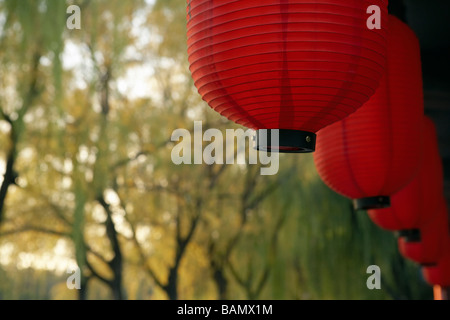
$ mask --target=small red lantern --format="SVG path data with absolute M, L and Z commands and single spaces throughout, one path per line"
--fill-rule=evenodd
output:
M 408 240 L 406 237 L 399 237 L 398 244 L 400 252 L 404 257 L 423 265 L 436 265 L 448 249 L 448 245 L 449 233 L 447 208 L 444 200 L 442 197 L 441 205 L 434 219 L 429 223 L 418 230 L 419 239 Z
M 394 16 L 389 16 L 390 35 L 388 41 L 388 65 L 386 75 L 375 95 L 360 109 L 349 117 L 318 132 L 317 151 L 314 157 L 317 169 L 321 177 L 330 188 L 347 197 L 355 200 L 355 209 L 364 209 L 388 207 L 390 203 L 389 196 L 397 192 L 409 183 L 418 171 L 421 157 L 423 113 L 423 96 L 421 63 L 419 42 L 413 31 L 409 27 Z
M 450 287 L 450 229 L 448 224 L 446 224 L 447 230 L 445 242 L 444 254 L 435 266 L 427 266 L 422 268 L 422 272 L 426 281 L 432 285 L 438 285 L 444 287 Z M 443 207 L 443 214 L 448 216 L 448 209 L 447 205 L 444 200 Z
M 430 285 L 438 285 L 442 287 L 450 287 L 450 250 L 448 249 L 439 261 L 437 265 L 431 266 L 426 266 L 422 268 L 422 272 L 425 279 Z M 450 248 L 450 240 L 447 240 L 447 249 Z
M 358 109 L 372 96 L 378 87 L 385 68 L 387 28 L 387 0 L 245 0 L 240 1 L 220 0 L 187 0 L 187 37 L 190 68 L 195 85 L 202 97 L 213 109 L 234 122 L 252 129 L 279 129 L 279 146 L 272 148 L 268 145 L 267 150 L 286 152 L 309 152 L 315 149 L 316 131 L 344 118 Z M 370 30 L 367 26 L 367 7 L 375 5 L 381 8 L 382 20 L 381 29 Z M 265 149 L 262 142 L 256 147 Z
M 407 186 L 392 196 L 390 208 L 369 210 L 368 214 L 372 221 L 380 227 L 392 231 L 396 231 L 417 229 L 426 224 L 432 219 L 434 214 L 438 211 L 443 193 L 443 170 L 435 127 L 431 119 L 424 117 L 424 138 L 423 157 L 418 174 Z
M 431 285 L 438 285 L 444 287 L 450 287 L 450 252 L 447 252 L 438 263 L 437 265 L 433 266 L 425 266 L 422 270 L 423 275 L 426 281 Z

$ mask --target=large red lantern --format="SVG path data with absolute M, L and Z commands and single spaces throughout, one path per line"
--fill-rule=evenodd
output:
M 317 151 L 314 158 L 317 169 L 324 182 L 338 193 L 355 200 L 355 208 L 360 209 L 389 207 L 389 196 L 397 192 L 411 181 L 418 170 L 421 156 L 423 112 L 423 95 L 421 63 L 419 42 L 413 31 L 409 27 L 394 16 L 389 16 L 388 56 L 387 71 L 376 94 L 360 109 L 351 116 L 320 131 L 317 138 Z
M 424 124 L 423 129 L 424 143 L 422 151 L 423 158 L 418 173 L 412 181 L 404 188 L 391 197 L 391 208 L 369 210 L 368 214 L 372 221 L 380 227 L 392 231 L 400 231 L 418 229 L 422 226 L 427 224 L 438 210 L 443 196 L 443 170 L 442 163 L 439 151 L 438 141 L 435 126 L 430 118 L 424 116 Z
M 187 37 L 190 68 L 195 85 L 202 97 L 213 109 L 234 122 L 252 129 L 279 129 L 279 147 L 266 145 L 268 150 L 284 152 L 314 152 L 317 131 L 351 114 L 363 105 L 375 93 L 385 69 L 387 33 L 387 0 L 188 0 L 187 15 Z M 372 5 L 377 5 L 381 10 L 381 29 L 368 29 L 367 22 L 370 16 L 366 10 Z M 262 142 L 257 149 L 266 149 Z
M 422 265 L 436 265 L 440 259 L 448 248 L 449 229 L 448 226 L 448 215 L 445 200 L 442 198 L 441 204 L 433 220 L 418 229 L 418 239 L 408 239 L 408 237 L 399 237 L 398 242 L 400 253 L 405 257 L 413 261 Z

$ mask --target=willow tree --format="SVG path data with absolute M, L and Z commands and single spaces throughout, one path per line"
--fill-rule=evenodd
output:
M 134 40 L 130 35 L 134 15 L 144 2 L 102 1 L 80 1 L 83 22 L 81 30 L 65 30 L 68 4 L 63 1 L 46 1 L 7 1 L 2 3 L 7 18 L 1 44 L 8 48 L 4 58 L 5 73 L 12 76 L 4 78 L 7 89 L 17 86 L 16 94 L 12 97 L 2 95 L 5 100 L 16 102 L 8 106 L 2 106 L 2 116 L 10 125 L 11 146 L 7 154 L 8 161 L 0 195 L 6 195 L 9 186 L 16 182 L 14 169 L 20 146 L 28 148 L 28 158 L 22 162 L 22 167 L 29 172 L 21 179 L 23 196 L 14 203 L 16 207 L 25 198 L 44 208 L 41 218 L 46 214 L 53 219 L 52 223 L 45 219 L 38 221 L 23 215 L 11 222 L 6 234 L 30 231 L 51 234 L 72 240 L 76 261 L 82 272 L 82 289 L 79 293 L 81 299 L 87 298 L 88 279 L 99 279 L 111 288 L 112 296 L 118 299 L 124 298 L 122 278 L 122 264 L 120 246 L 113 221 L 104 197 L 104 191 L 112 184 L 108 173 L 109 161 L 119 161 L 111 156 L 110 133 L 117 100 L 112 97 L 116 91 L 114 87 L 126 64 L 124 53 Z M 92 220 L 91 215 L 95 203 L 104 208 L 107 217 L 103 224 L 107 231 L 105 235 L 107 244 L 99 254 L 86 235 L 86 221 Z M 61 60 L 64 44 L 69 44 L 83 62 L 68 70 L 62 70 Z M 106 267 L 100 268 L 88 259 L 93 257 L 106 263 Z M 65 62 L 73 66 L 71 52 L 65 51 Z M 17 102 L 22 95 L 24 103 L 18 107 Z M 114 256 L 109 258 L 109 250 L 114 251 Z M 29 109 L 35 105 L 36 113 Z M 61 82 L 63 78 L 66 82 L 62 88 Z M 87 153 L 89 161 L 84 160 Z
M 94 1 L 87 2 L 82 11 L 82 29 L 69 38 L 78 51 L 85 59 L 82 64 L 75 67 L 87 70 L 82 79 L 87 86 L 84 91 L 88 98 L 85 105 L 73 105 L 65 110 L 71 119 L 72 135 L 67 139 L 77 139 L 77 149 L 72 155 L 73 170 L 71 176 L 73 183 L 76 202 L 73 220 L 73 236 L 78 266 L 83 270 L 84 288 L 90 278 L 96 278 L 110 288 L 113 299 L 124 299 L 126 295 L 123 286 L 124 257 L 120 238 L 110 205 L 105 196 L 106 191 L 113 188 L 115 177 L 111 169 L 118 162 L 130 157 L 127 148 L 129 130 L 120 122 L 121 111 L 129 105 L 126 98 L 121 97 L 117 85 L 118 80 L 129 66 L 138 63 L 127 53 L 127 49 L 134 46 L 136 39 L 132 31 L 135 15 L 144 7 L 144 1 Z M 105 216 L 100 229 L 104 237 L 89 237 L 87 228 L 96 228 L 92 216 L 97 207 L 101 208 Z M 89 161 L 80 159 L 79 154 L 84 151 Z M 123 147 L 116 151 L 118 145 Z
M 63 41 L 62 37 L 65 25 L 65 3 L 57 0 L 37 1 L 21 1 L 5 0 L 0 3 L 2 13 L 4 17 L 4 23 L 0 31 L 0 59 L 2 67 L 2 78 L 0 84 L 0 90 L 4 93 L 0 97 L 0 121 L 6 124 L 1 132 L 8 137 L 3 137 L 2 150 L 6 164 L 0 189 L 0 225 L 4 218 L 6 198 L 10 187 L 17 184 L 17 180 L 20 173 L 16 170 L 16 161 L 20 154 L 20 146 L 25 129 L 26 123 L 25 117 L 37 104 L 42 103 L 42 99 L 55 99 L 61 94 L 61 63 L 60 56 L 63 49 Z M 46 69 L 51 65 L 50 74 Z

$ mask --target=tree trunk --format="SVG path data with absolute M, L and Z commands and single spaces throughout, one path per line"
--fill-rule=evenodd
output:
M 82 278 L 81 283 L 81 287 L 78 291 L 78 300 L 83 300 L 81 301 L 87 300 L 88 292 L 88 284 L 89 280 L 85 277 L 82 274 L 81 276 Z
M 87 288 L 83 287 L 82 286 L 80 290 L 78 290 L 78 300 L 82 301 L 87 300 Z
M 110 283 L 111 291 L 112 289 L 113 298 L 116 300 L 124 300 L 122 281 L 123 277 L 123 256 L 121 250 L 120 243 L 118 238 L 118 234 L 112 217 L 112 213 L 109 204 L 107 204 L 104 198 L 101 195 L 98 199 L 99 202 L 105 210 L 106 214 L 106 222 L 105 220 L 106 233 L 111 245 L 112 250 L 114 253 L 114 258 L 108 263 L 112 271 L 114 276 Z
M 122 260 L 121 256 L 119 257 L 116 256 L 113 260 L 110 265 L 113 270 L 114 276 L 113 280 L 111 282 L 111 288 L 114 300 L 124 300 L 123 288 L 122 283 Z
M 112 283 L 111 288 L 113 295 L 114 300 L 124 300 L 123 292 L 121 282 L 122 282 L 121 279 L 119 279 L 115 278 Z
M 17 147 L 20 137 L 23 131 L 24 122 L 23 119 L 27 111 L 32 105 L 34 100 L 39 94 L 37 89 L 38 75 L 38 71 L 40 63 L 41 54 L 38 51 L 33 56 L 32 68 L 30 71 L 31 77 L 28 92 L 24 100 L 22 107 L 19 111 L 17 120 L 13 120 L 2 111 L 1 115 L 11 125 L 10 138 L 11 148 L 8 153 L 7 157 L 6 170 L 4 175 L 4 179 L 0 188 L 0 224 L 2 223 L 4 211 L 4 206 L 9 187 L 16 182 L 17 174 L 14 170 L 14 166 L 16 158 L 18 152 Z
M 165 290 L 169 300 L 178 300 L 177 281 L 178 283 L 178 267 L 175 267 L 170 269 L 170 271 L 167 285 L 165 286 Z
M 250 286 L 249 286 L 245 288 L 246 295 L 248 300 L 256 300 L 257 298 L 257 294 L 253 292 Z
M 16 154 L 15 147 L 15 142 L 13 142 L 13 144 L 12 148 L 9 153 L 6 166 L 6 170 L 4 175 L 4 179 L 1 186 L 0 191 L 0 224 L 2 223 L 4 210 L 4 206 L 6 199 L 7 193 L 10 186 L 15 183 L 15 181 L 16 177 L 14 172 L 15 152 Z
M 214 272 L 213 277 L 217 288 L 219 301 L 220 300 L 228 300 L 227 294 L 228 282 L 228 281 L 225 276 L 223 270 L 219 269 L 215 269 Z

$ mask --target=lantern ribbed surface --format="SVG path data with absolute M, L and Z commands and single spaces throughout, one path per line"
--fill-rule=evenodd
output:
M 351 199 L 366 199 L 370 200 L 368 205 L 357 206 L 358 210 L 388 206 L 389 196 L 399 191 L 411 181 L 419 169 L 422 150 L 423 100 L 422 72 L 419 42 L 413 31 L 405 24 L 395 17 L 389 16 L 388 60 L 386 73 L 377 92 L 365 105 L 352 115 L 320 131 L 317 137 L 317 151 L 314 156 L 315 162 L 318 172 L 325 183 L 335 191 Z
M 372 221 L 380 227 L 388 230 L 395 231 L 417 229 L 426 224 L 432 219 L 434 214 L 438 211 L 443 195 L 443 168 L 442 161 L 440 156 L 436 130 L 434 124 L 430 118 L 424 116 L 424 137 L 423 158 L 418 173 L 413 180 L 407 186 L 391 197 L 391 208 L 369 210 L 368 213 Z
M 187 13 L 187 34 L 189 63 L 194 83 L 203 99 L 217 112 L 235 122 L 251 129 L 281 129 L 315 133 L 322 128 L 343 118 L 356 111 L 372 96 L 378 87 L 385 68 L 388 24 L 387 1 L 379 0 L 188 0 Z M 367 27 L 367 7 L 377 5 L 381 8 L 382 28 L 371 30 Z

